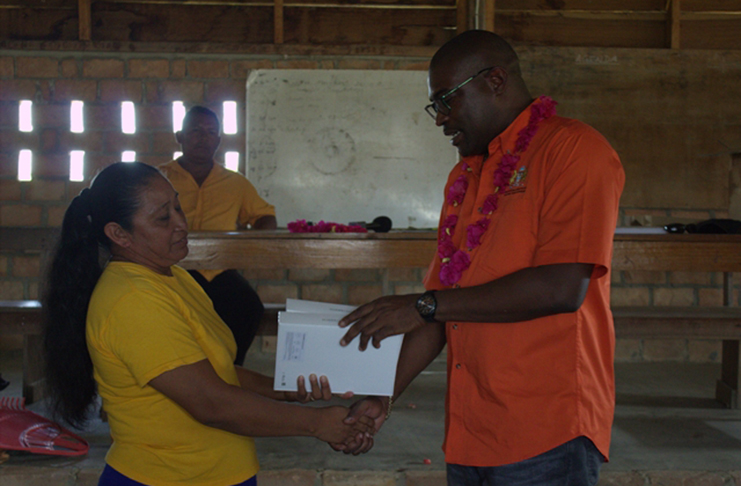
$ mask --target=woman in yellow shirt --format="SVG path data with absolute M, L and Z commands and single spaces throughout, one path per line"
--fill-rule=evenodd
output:
M 188 254 L 187 225 L 176 194 L 169 182 L 157 169 L 142 163 L 116 163 L 103 170 L 72 202 L 65 215 L 60 241 L 52 264 L 44 304 L 47 314 L 45 341 L 48 386 L 55 412 L 72 425 L 83 425 L 98 393 L 101 397 L 109 420 L 113 441 L 99 485 L 133 485 L 166 486 L 183 483 L 206 486 L 255 485 L 258 467 L 252 436 L 311 436 L 335 444 L 368 439 L 374 425 L 370 419 L 346 420 L 348 409 L 340 406 L 318 408 L 302 407 L 284 402 L 329 399 L 332 394 L 325 379 L 320 388 L 314 378 L 310 395 L 301 380 L 298 393 L 274 392 L 271 379 L 233 364 L 237 346 L 228 327 L 220 319 L 204 291 L 177 263 Z M 99 245 L 109 250 L 110 259 L 103 269 L 99 262 Z

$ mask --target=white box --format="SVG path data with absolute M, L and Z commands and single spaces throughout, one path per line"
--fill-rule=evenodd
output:
M 357 395 L 374 395 L 389 396 L 393 394 L 396 371 L 403 335 L 392 336 L 383 340 L 379 349 L 374 348 L 371 343 L 364 352 L 358 349 L 359 341 L 357 337 L 345 348 L 338 343 L 348 329 L 338 327 L 338 321 L 355 307 L 288 299 L 286 312 L 279 312 L 274 387 L 276 391 L 297 391 L 297 377 L 303 375 L 307 381 L 310 374 L 327 376 L 333 393 L 340 394 L 350 390 Z

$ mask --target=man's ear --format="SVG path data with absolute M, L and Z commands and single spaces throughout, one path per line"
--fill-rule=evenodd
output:
M 503 93 L 508 81 L 508 73 L 503 67 L 497 66 L 492 69 L 492 70 L 485 74 L 487 82 L 495 92 L 497 94 Z
M 125 230 L 117 223 L 113 222 L 108 222 L 104 227 L 104 233 L 111 241 L 113 243 L 123 248 L 128 248 L 131 244 L 131 237 L 129 232 Z

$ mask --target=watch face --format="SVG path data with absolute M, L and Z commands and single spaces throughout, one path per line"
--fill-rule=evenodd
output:
M 419 313 L 423 316 L 429 316 L 433 315 L 436 309 L 436 300 L 432 294 L 423 294 L 419 299 L 416 306 Z

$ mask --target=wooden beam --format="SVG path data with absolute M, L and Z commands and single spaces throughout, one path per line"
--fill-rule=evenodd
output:
M 78 0 L 78 12 L 79 34 L 79 40 L 84 41 L 91 41 L 92 29 L 91 0 Z
M 274 44 L 283 44 L 284 40 L 284 7 L 283 0 L 274 0 Z
M 681 0 L 667 0 L 667 47 L 674 49 L 680 49 L 680 33 L 681 11 Z

